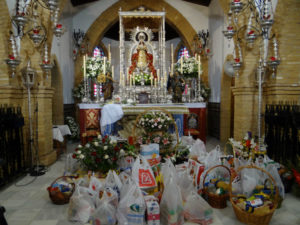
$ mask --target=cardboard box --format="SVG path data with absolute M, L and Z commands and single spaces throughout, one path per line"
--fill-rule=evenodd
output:
M 160 210 L 159 205 L 157 200 L 154 196 L 150 195 L 149 196 L 145 196 L 146 208 L 146 217 L 147 225 L 160 225 Z

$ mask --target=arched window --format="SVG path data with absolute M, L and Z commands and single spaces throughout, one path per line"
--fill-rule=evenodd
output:
M 188 51 L 186 47 L 185 46 L 181 46 L 178 52 L 177 59 L 178 60 L 183 56 L 187 58 L 191 57 L 190 56 Z
M 103 49 L 101 47 L 97 47 L 97 45 L 94 49 L 93 53 L 93 57 L 104 57 L 105 55 Z

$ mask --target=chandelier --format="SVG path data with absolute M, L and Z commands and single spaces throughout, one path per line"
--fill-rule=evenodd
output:
M 234 39 L 235 46 L 234 47 L 234 60 L 233 64 L 237 77 L 243 65 L 243 61 L 241 45 L 245 47 L 246 50 L 252 50 L 259 39 L 261 43 L 257 45 L 264 48 L 260 56 L 263 61 L 263 70 L 270 68 L 272 71 L 272 77 L 276 77 L 276 70 L 280 62 L 278 51 L 278 45 L 275 34 L 271 34 L 271 29 L 274 22 L 274 17 L 272 5 L 272 0 L 231 0 L 228 14 L 228 24 L 223 33 L 230 43 L 231 39 Z M 268 58 L 269 51 L 268 53 L 269 41 L 272 41 L 273 47 L 273 54 Z M 247 23 L 243 23 L 246 19 Z
M 7 64 L 10 68 L 12 72 L 12 76 L 16 75 L 15 74 L 16 68 L 21 62 L 18 53 L 15 38 L 22 39 L 26 34 L 33 43 L 35 47 L 45 46 L 44 47 L 41 66 L 47 77 L 52 65 L 48 59 L 47 35 L 50 33 L 46 28 L 42 22 L 40 12 L 45 9 L 50 11 L 51 24 L 51 28 L 54 35 L 58 38 L 62 36 L 65 30 L 62 25 L 58 23 L 59 4 L 59 0 L 16 0 L 16 5 L 12 19 L 12 23 L 16 28 L 16 35 L 12 32 L 10 32 L 9 42 L 10 50 L 8 59 L 5 60 Z

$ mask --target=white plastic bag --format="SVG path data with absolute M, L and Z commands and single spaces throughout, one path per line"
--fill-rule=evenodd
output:
M 199 224 L 209 224 L 213 222 L 213 211 L 211 207 L 209 205 L 200 195 L 193 191 L 191 192 L 190 192 L 187 198 L 186 202 L 184 206 L 184 217 L 187 221 Z
M 117 208 L 118 204 L 118 199 L 119 197 L 117 192 L 110 187 L 107 187 L 102 190 L 101 189 L 102 193 L 101 200 L 104 201 L 105 201 L 111 204 L 116 208 Z M 96 201 L 96 209 L 99 205 L 99 201 Z
M 203 162 L 205 159 L 207 155 L 206 148 L 204 142 L 203 142 L 199 139 L 197 139 L 195 143 L 192 145 L 191 150 L 189 156 L 190 157 L 195 157 L 197 158 L 199 162 Z
M 65 175 L 69 174 L 70 175 L 74 173 L 79 169 L 80 165 L 80 164 L 76 158 L 75 160 L 72 156 L 74 155 L 72 153 L 68 153 L 70 154 L 67 154 L 65 164 Z
M 145 212 L 146 206 L 143 195 L 139 187 L 134 183 L 131 184 L 127 194 L 121 199 L 118 207 L 117 214 L 118 224 L 121 225 L 144 225 L 145 223 Z
M 95 192 L 99 194 L 100 189 L 103 187 L 103 186 L 100 180 L 97 178 L 93 176 L 90 178 L 89 189 L 90 189 Z
M 183 201 L 184 203 L 186 200 L 188 195 L 191 191 L 195 190 L 195 189 L 192 182 L 194 181 L 188 175 L 187 170 L 185 170 L 177 173 L 178 181 L 177 181 L 179 188 L 180 188 Z
M 177 174 L 176 169 L 172 162 L 170 158 L 168 158 L 165 163 L 163 163 L 161 167 L 161 172 L 163 177 L 163 181 L 166 185 L 167 182 L 169 182 L 170 177 L 173 177 L 175 183 L 177 183 Z
M 161 215 L 161 223 L 165 225 L 182 225 L 184 222 L 183 207 L 183 203 L 180 189 L 172 177 L 171 177 L 168 183 L 165 184 L 165 186 L 160 205 Z
M 68 210 L 68 218 L 70 221 L 74 221 L 83 223 L 87 223 L 89 219 L 91 214 L 94 212 L 95 208 L 93 204 L 93 202 L 89 195 L 84 193 L 81 193 L 82 188 L 78 186 L 77 186 L 75 190 L 75 191 L 70 199 Z
M 122 183 L 120 179 L 116 173 L 115 171 L 110 170 L 107 176 L 105 182 L 105 186 L 103 187 L 110 187 L 118 193 L 118 196 L 120 196 L 120 191 L 122 187 Z
M 106 201 L 103 201 L 99 200 L 98 206 L 94 213 L 93 213 L 91 217 L 94 225 L 115 225 L 116 223 L 116 209 L 113 205 Z
M 153 188 L 157 186 L 153 171 L 146 159 L 142 156 L 140 155 L 137 157 L 132 169 L 132 177 L 133 179 L 140 188 L 143 189 Z
M 214 166 L 222 164 L 221 163 L 220 159 L 221 155 L 220 146 L 218 146 L 220 145 L 216 146 L 216 148 L 209 152 L 207 156 L 204 161 L 205 167 L 208 169 Z

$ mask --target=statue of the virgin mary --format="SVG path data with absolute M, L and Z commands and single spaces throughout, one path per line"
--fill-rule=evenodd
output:
M 129 73 L 132 74 L 133 72 L 144 73 L 152 73 L 153 76 L 156 77 L 156 71 L 153 65 L 153 56 L 150 52 L 149 54 L 146 43 L 145 44 L 146 36 L 144 32 L 140 32 L 137 34 L 138 44 L 136 48 L 136 52 L 132 54 L 131 59 L 131 65 L 129 69 Z

